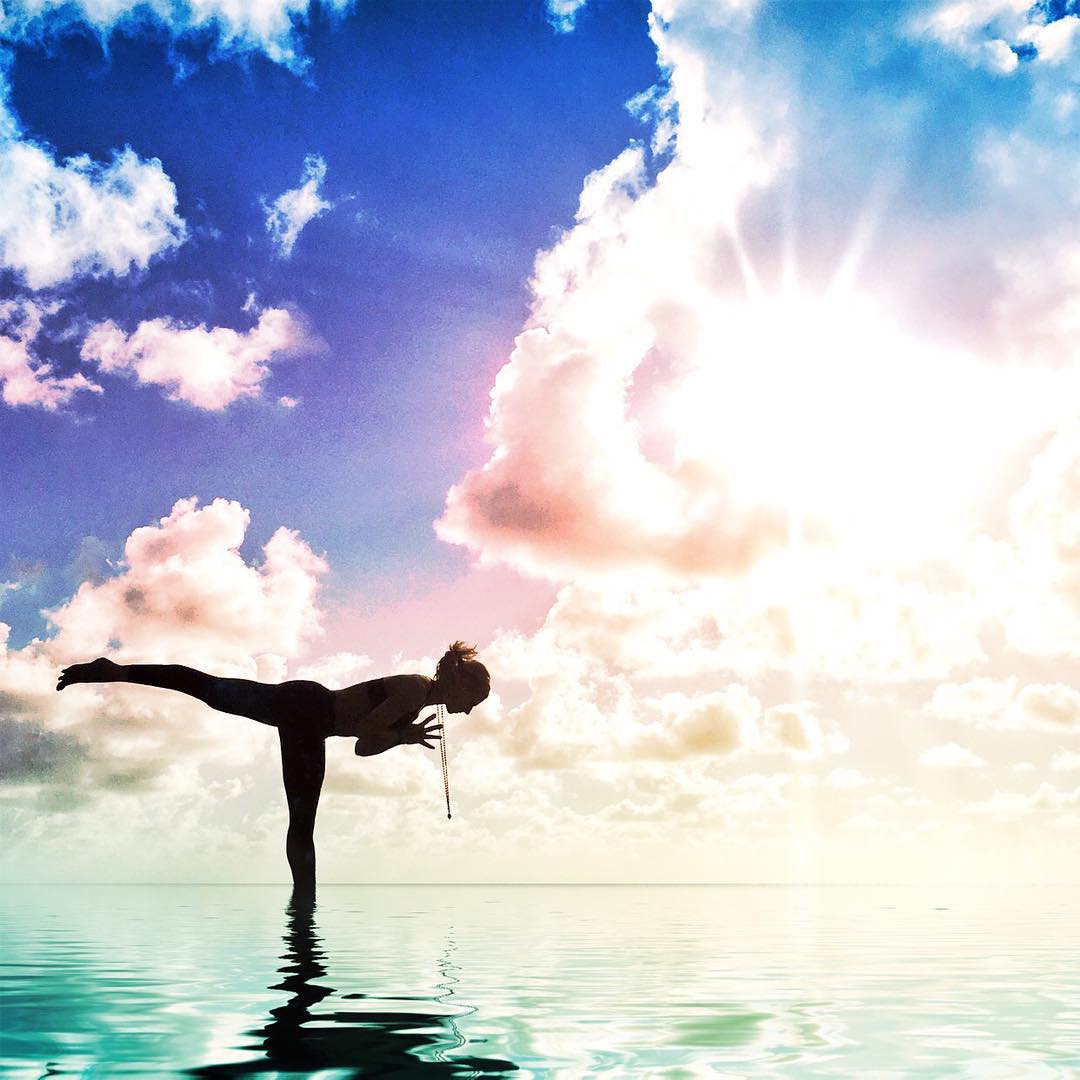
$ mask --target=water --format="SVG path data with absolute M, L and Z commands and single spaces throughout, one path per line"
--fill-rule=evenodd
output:
M 286 888 L 266 886 L 9 886 L 3 893 L 3 954 L 0 969 L 0 1073 L 4 1076 L 312 1076 L 444 1075 L 736 1077 L 1074 1077 L 1080 1075 L 1080 935 L 1075 914 L 1080 890 L 727 887 L 421 886 L 323 886 L 316 909 L 290 905 Z

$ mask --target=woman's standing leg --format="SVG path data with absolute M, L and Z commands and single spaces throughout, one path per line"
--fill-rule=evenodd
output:
M 318 804 L 325 771 L 325 744 L 323 738 L 309 732 L 298 732 L 287 724 L 279 727 L 283 779 L 287 798 L 289 818 L 286 851 L 295 889 L 304 893 L 315 893 L 315 860 L 314 829 Z

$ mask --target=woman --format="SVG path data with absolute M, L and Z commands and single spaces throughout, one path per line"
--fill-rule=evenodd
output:
M 315 682 L 300 680 L 274 684 L 218 677 L 181 665 L 120 665 L 104 658 L 64 668 L 58 680 L 57 691 L 78 683 L 128 682 L 175 690 L 196 698 L 219 711 L 244 716 L 277 728 L 280 738 L 283 778 L 290 812 L 286 849 L 295 887 L 313 892 L 315 881 L 314 823 L 325 770 L 325 739 L 331 735 L 355 738 L 355 754 L 373 756 L 400 744 L 418 744 L 432 749 L 431 740 L 441 738 L 441 725 L 417 718 L 423 708 L 440 704 L 450 711 L 468 713 L 490 694 L 490 674 L 476 658 L 475 648 L 457 640 L 437 664 L 434 680 L 421 675 L 398 675 L 371 680 L 334 692 Z

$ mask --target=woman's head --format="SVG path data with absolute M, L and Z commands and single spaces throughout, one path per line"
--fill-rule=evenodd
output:
M 455 641 L 443 655 L 436 667 L 435 680 L 442 691 L 447 708 L 452 712 L 468 712 L 476 705 L 486 699 L 490 692 L 490 675 L 485 666 L 476 659 L 477 649 L 461 641 Z

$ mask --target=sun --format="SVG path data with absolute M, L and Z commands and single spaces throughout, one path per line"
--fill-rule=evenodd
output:
M 1012 451 L 1047 421 L 1050 373 L 1007 367 L 923 339 L 899 324 L 880 300 L 855 294 L 823 296 L 793 292 L 745 301 L 712 301 L 698 309 L 701 333 L 681 372 L 662 389 L 656 421 L 667 430 L 676 468 L 710 469 L 723 478 L 736 507 L 768 506 L 788 513 L 795 544 L 810 531 L 867 560 L 922 557 L 962 539 L 981 527 L 981 512 Z

